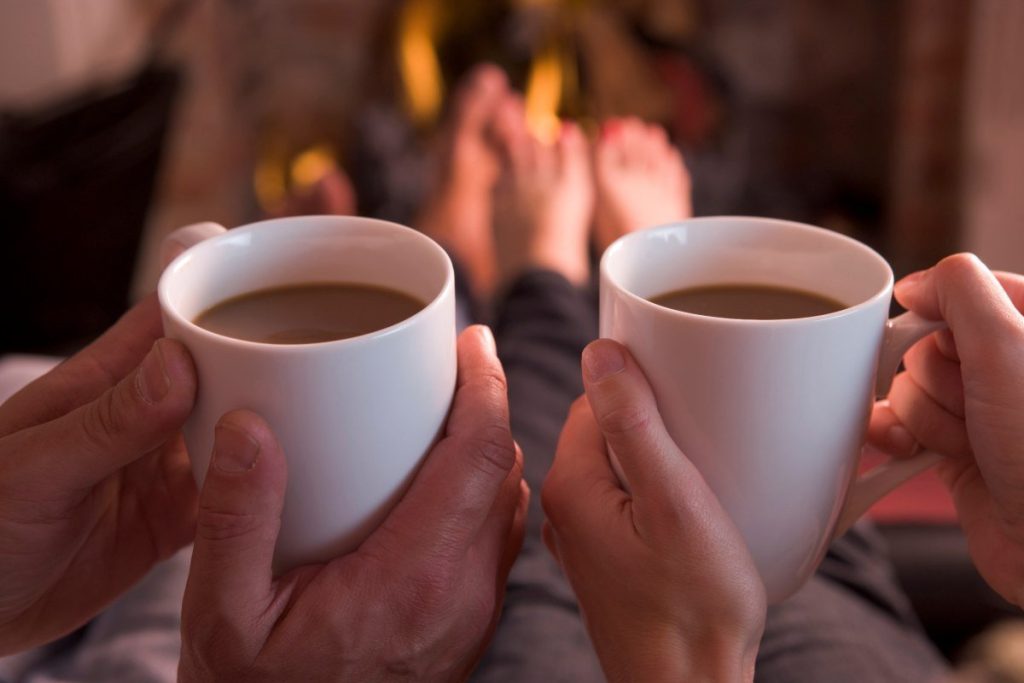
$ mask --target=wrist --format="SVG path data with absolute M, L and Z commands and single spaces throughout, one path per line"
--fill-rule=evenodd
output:
M 729 629 L 717 631 L 705 628 L 696 628 L 686 632 L 677 628 L 636 629 L 626 636 L 620 631 L 615 642 L 607 642 L 605 648 L 595 644 L 608 681 L 615 683 L 642 681 L 646 683 L 677 683 L 681 681 L 704 683 L 745 683 L 753 681 L 756 656 L 760 635 L 750 636 Z

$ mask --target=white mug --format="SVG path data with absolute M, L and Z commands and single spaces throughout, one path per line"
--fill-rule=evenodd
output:
M 198 377 L 197 403 L 183 431 L 197 482 L 201 487 L 211 454 L 215 424 L 224 413 L 243 408 L 257 412 L 267 421 L 283 447 L 288 466 L 288 484 L 274 562 L 275 573 L 306 563 L 326 561 L 354 549 L 376 528 L 403 493 L 443 428 L 454 392 L 456 373 L 454 278 L 451 260 L 435 242 L 414 230 L 386 222 L 356 217 L 308 216 L 265 221 L 227 231 L 212 223 L 177 230 L 164 243 L 165 250 L 184 251 L 164 270 L 158 288 L 166 335 L 184 342 L 194 359 Z M 214 333 L 193 323 L 199 314 L 230 297 L 277 286 L 320 282 L 348 282 L 390 287 L 427 302 L 425 308 L 395 325 L 358 337 L 320 343 L 286 345 L 246 341 Z
M 860 242 L 830 231 L 788 221 L 741 217 L 713 217 L 688 220 L 622 236 L 605 251 L 600 268 L 600 336 L 618 340 L 629 349 L 650 382 L 669 433 L 706 480 L 743 535 L 764 582 L 769 602 L 777 603 L 797 590 L 815 570 L 833 537 L 846 529 L 869 505 L 904 480 L 934 463 L 938 456 L 924 453 L 910 460 L 888 463 L 854 480 L 873 399 L 886 393 L 904 352 L 917 340 L 944 325 L 907 314 L 887 321 L 893 285 L 893 272 L 882 257 Z M 776 320 L 738 320 L 680 312 L 653 303 L 647 299 L 682 288 L 724 284 L 774 285 L 818 293 L 846 305 L 842 310 L 821 316 Z

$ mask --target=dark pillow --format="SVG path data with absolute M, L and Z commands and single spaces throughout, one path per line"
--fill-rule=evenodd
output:
M 107 328 L 126 308 L 140 239 L 150 205 L 179 79 L 177 71 L 150 65 L 115 87 L 84 92 L 59 103 L 30 112 L 0 113 L 0 295 L 4 299 L 0 328 L 0 351 L 65 352 Z

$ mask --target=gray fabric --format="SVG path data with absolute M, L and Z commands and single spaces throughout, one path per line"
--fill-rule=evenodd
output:
M 834 682 L 923 683 L 942 680 L 949 674 L 949 665 L 926 636 L 896 579 L 883 542 L 871 525 L 862 521 L 833 544 L 818 571 L 800 591 L 784 603 L 770 608 L 757 662 L 756 680 L 766 682 L 809 683 Z
M 121 683 L 169 683 L 176 680 L 180 646 L 180 610 L 191 552 L 190 546 L 154 568 L 147 576 L 88 625 L 76 633 L 47 647 L 0 660 L 0 680 L 4 683 Z
M 532 490 L 523 550 L 510 575 L 504 611 L 494 639 L 473 677 L 474 683 L 525 682 L 566 683 L 603 680 L 602 672 L 583 625 L 572 589 L 541 541 L 540 530 L 543 514 L 540 503 L 541 485 L 551 463 L 557 439 L 571 402 L 583 392 L 579 363 L 583 347 L 597 336 L 596 309 L 588 295 L 572 287 L 566 280 L 550 272 L 534 271 L 519 279 L 507 293 L 497 312 L 494 328 L 499 353 L 508 379 L 512 433 L 525 455 L 525 477 Z

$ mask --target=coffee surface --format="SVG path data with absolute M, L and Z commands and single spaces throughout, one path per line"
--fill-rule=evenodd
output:
M 278 344 L 301 344 L 322 342 L 354 337 L 388 327 L 410 317 L 425 307 L 423 302 L 405 293 L 387 288 L 357 283 L 310 283 L 258 290 L 225 300 L 202 312 L 193 322 L 214 333 L 248 341 Z
M 847 308 L 844 304 L 819 294 L 801 290 L 769 285 L 743 284 L 726 284 L 685 288 L 650 297 L 651 302 L 676 310 L 703 315 L 724 318 L 764 320 L 803 318 L 831 313 Z

